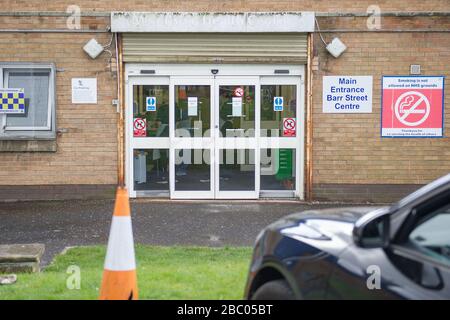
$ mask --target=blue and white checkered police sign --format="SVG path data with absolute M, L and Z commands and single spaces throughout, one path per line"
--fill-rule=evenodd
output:
M 156 97 L 147 97 L 146 100 L 146 111 L 156 111 Z
M 24 89 L 0 89 L 0 114 L 25 114 L 25 102 Z
M 273 107 L 274 111 L 283 111 L 283 105 L 284 101 L 283 97 L 274 97 L 273 103 Z

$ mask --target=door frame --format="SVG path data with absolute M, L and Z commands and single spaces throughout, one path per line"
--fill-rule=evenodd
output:
M 297 135 L 294 142 L 281 142 L 280 147 L 292 145 L 296 149 L 296 188 L 292 196 L 303 201 L 304 197 L 305 139 L 306 124 L 305 119 L 305 65 L 252 65 L 230 64 L 133 64 L 125 63 L 125 99 L 126 103 L 125 110 L 125 181 L 130 197 L 134 198 L 138 196 L 169 197 L 171 191 L 160 193 L 134 190 L 133 173 L 133 148 L 168 148 L 173 151 L 171 144 L 171 137 L 158 139 L 166 139 L 155 143 L 140 141 L 133 138 L 132 130 L 133 110 L 133 84 L 169 84 L 170 103 L 172 107 L 174 94 L 171 79 L 177 77 L 196 78 L 191 75 L 203 78 L 214 78 L 213 72 L 217 70 L 217 79 L 221 79 L 227 76 L 236 76 L 248 78 L 259 77 L 254 97 L 260 99 L 260 86 L 268 81 L 277 79 L 275 83 L 270 82 L 270 84 L 297 84 Z M 260 149 L 267 144 L 270 140 L 258 138 L 259 134 L 256 127 L 260 128 L 260 110 L 255 110 L 255 138 L 258 143 L 255 154 L 255 171 L 257 163 L 259 169 L 259 157 Z M 256 170 L 255 175 L 259 181 L 255 185 L 256 198 L 265 197 L 259 189 L 260 172 Z M 173 110 L 170 106 L 169 117 L 170 125 L 173 126 Z M 274 191 L 268 196 L 279 197 L 285 196 Z M 210 157 L 217 157 L 216 151 Z M 192 195 L 184 198 L 195 199 Z M 214 168 L 216 176 L 219 171 Z M 174 130 L 169 130 L 172 136 Z M 174 161 L 171 155 L 169 160 Z M 228 198 L 227 195 L 223 194 L 224 198 Z M 259 115 L 256 119 L 256 111 Z M 239 198 L 236 194 L 233 198 Z M 212 114 L 216 113 L 211 109 Z

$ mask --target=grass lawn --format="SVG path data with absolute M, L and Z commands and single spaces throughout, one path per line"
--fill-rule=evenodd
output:
M 251 255 L 251 248 L 235 247 L 214 248 L 198 247 L 159 247 L 137 245 L 136 250 L 138 285 L 140 299 L 242 299 Z M 39 274 L 18 274 L 18 282 L 13 285 L 0 286 L 0 300 L 5 299 L 98 299 L 106 247 L 100 246 L 94 247 L 79 247 L 70 249 L 64 254 L 57 256 L 51 265 Z M 77 290 L 67 290 L 66 282 L 70 274 L 66 273 L 67 268 L 72 265 L 80 266 L 81 273 L 81 288 Z

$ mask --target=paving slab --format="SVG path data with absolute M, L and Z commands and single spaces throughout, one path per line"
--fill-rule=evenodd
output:
M 45 245 L 37 243 L 32 243 L 30 244 L 10 244 L 0 245 L 0 273 L 23 272 L 40 272 L 40 262 L 45 250 Z

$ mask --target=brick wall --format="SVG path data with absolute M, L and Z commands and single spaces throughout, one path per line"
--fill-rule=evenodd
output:
M 111 64 L 109 55 L 105 53 L 96 60 L 91 60 L 82 50 L 83 45 L 92 37 L 96 37 L 103 44 L 110 42 L 111 34 L 103 34 L 11 33 L 0 33 L 0 43 L 9 45 L 2 45 L 0 51 L 0 62 L 10 61 L 29 62 L 54 62 L 57 68 L 56 81 L 57 128 L 67 129 L 67 133 L 60 134 L 57 139 L 57 152 L 43 152 L 0 153 L 0 185 L 75 184 L 115 184 L 117 180 L 117 137 L 116 133 L 117 119 L 116 109 L 112 104 L 112 99 L 117 99 L 116 86 L 115 63 Z M 71 101 L 71 81 L 72 77 L 98 77 L 98 105 L 74 105 Z M 0 17 L 0 28 L 58 28 L 65 25 L 65 18 L 22 18 Z M 84 18 L 82 23 L 98 29 L 105 28 L 107 21 L 95 18 Z
M 448 0 L 360 0 L 279 0 L 275 1 L 271 0 L 225 0 L 221 1 L 213 0 L 99 0 L 56 0 L 52 1 L 26 0 L 15 0 L 2 4 L 2 11 L 33 11 L 37 10 L 46 11 L 65 11 L 69 5 L 79 5 L 83 10 L 90 11 L 110 11 L 114 10 L 118 11 L 122 10 L 133 11 L 296 11 L 322 11 L 326 12 L 347 11 L 358 11 L 365 12 L 368 6 L 373 5 L 379 5 L 384 10 L 397 11 L 395 10 L 404 11 L 410 10 L 421 11 L 437 11 L 448 10 L 449 5 Z
M 397 198 L 411 190 L 450 172 L 450 139 L 448 135 L 450 123 L 449 115 L 450 110 L 449 81 L 445 85 L 446 96 L 445 101 L 444 138 L 434 139 L 384 139 L 380 138 L 381 82 L 382 75 L 408 75 L 410 64 L 421 64 L 423 75 L 441 75 L 448 76 L 450 72 L 450 33 L 352 33 L 344 34 L 324 34 L 326 42 L 337 36 L 348 46 L 348 51 L 337 60 L 327 54 L 319 38 L 315 38 L 315 51 L 319 64 L 319 70 L 314 72 L 313 93 L 313 177 L 315 198 L 328 199 L 347 199 L 334 190 L 339 183 L 353 199 L 376 199 L 386 201 Z M 322 114 L 322 77 L 327 75 L 372 75 L 374 83 L 373 94 L 373 112 L 369 114 Z M 449 19 L 443 22 L 422 21 L 420 27 L 448 27 Z M 382 198 L 376 185 L 391 184 L 396 185 L 396 192 L 386 191 Z M 398 20 L 391 23 L 384 21 L 383 28 L 394 28 Z M 327 25 L 327 20 L 321 19 L 323 26 Z M 355 188 L 347 188 L 351 184 Z
M 410 64 L 421 64 L 424 75 L 450 75 L 450 33 L 327 33 L 323 36 L 328 40 L 337 35 L 348 46 L 348 50 L 340 59 L 335 59 L 326 53 L 316 34 L 313 50 L 320 68 L 314 72 L 313 93 L 313 163 L 313 179 L 316 198 L 329 200 L 350 199 L 348 194 L 374 201 L 381 199 L 371 195 L 379 193 L 380 185 L 397 185 L 396 191 L 384 194 L 401 194 L 450 171 L 450 139 L 380 139 L 380 119 L 381 75 L 408 75 Z M 110 34 L 42 34 L 0 33 L 0 42 L 10 44 L 0 49 L 0 61 L 52 61 L 63 71 L 57 73 L 57 128 L 67 128 L 68 132 L 57 138 L 57 153 L 0 153 L 0 185 L 74 184 L 79 185 L 113 185 L 117 179 L 117 154 L 116 129 L 117 115 L 110 101 L 116 97 L 116 79 L 107 53 L 94 61 L 88 58 L 80 48 L 93 36 L 103 43 L 109 42 Z M 107 12 L 117 10 L 140 11 L 278 11 L 365 12 L 369 5 L 377 4 L 385 11 L 450 11 L 449 0 L 353 1 L 251 1 L 216 1 L 210 0 L 188 1 L 105 1 L 66 1 L 58 0 L 49 2 L 16 0 L 2 4 L 2 11 L 65 11 L 68 5 L 78 4 L 83 11 Z M 374 75 L 373 114 L 322 114 L 322 79 L 323 75 Z M 98 77 L 99 105 L 71 105 L 71 77 Z M 0 17 L 0 28 L 64 28 L 66 20 L 62 17 Z M 449 17 L 399 18 L 382 18 L 383 28 L 395 29 L 402 28 L 450 28 Z M 322 29 L 364 29 L 366 20 L 362 18 L 318 18 Z M 103 29 L 110 23 L 106 17 L 82 17 L 82 28 Z M 446 116 L 450 113 L 449 81 L 446 82 Z M 448 135 L 449 117 L 445 116 L 444 135 Z M 346 190 L 346 198 L 341 194 Z

